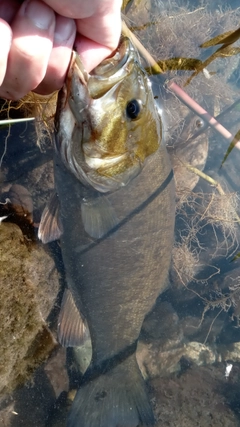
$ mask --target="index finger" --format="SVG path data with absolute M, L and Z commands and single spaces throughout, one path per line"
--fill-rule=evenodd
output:
M 77 24 L 77 30 L 79 33 L 103 46 L 109 47 L 113 51 L 117 46 L 121 30 L 121 10 L 122 0 L 76 0 L 72 0 L 71 2 L 64 0 L 45 0 L 45 3 L 52 7 L 55 11 L 61 15 L 75 19 Z

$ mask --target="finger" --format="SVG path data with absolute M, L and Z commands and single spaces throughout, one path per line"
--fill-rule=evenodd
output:
M 1 44 L 0 55 L 0 85 L 1 85 L 4 79 L 7 67 L 7 63 L 9 51 L 10 51 L 12 36 L 12 32 L 10 27 L 4 20 L 0 19 L 0 39 L 5 41 Z
M 71 2 L 67 2 L 66 0 L 45 0 L 45 2 L 61 15 L 78 20 L 77 21 L 77 31 L 86 37 L 93 40 L 101 45 L 106 46 L 113 50 L 116 48 L 119 40 L 121 29 L 121 10 L 122 0 L 76 0 L 71 0 Z
M 0 3 L 0 17 L 8 23 L 10 24 L 14 18 L 21 5 L 22 2 L 17 0 L 1 0 Z
M 50 93 L 61 88 L 64 82 L 71 56 L 72 49 L 76 35 L 76 25 L 73 19 L 62 17 L 64 16 L 56 15 L 56 23 L 54 36 L 53 47 L 49 60 L 48 65 L 44 79 L 36 89 L 35 92 L 45 95 Z
M 45 3 L 51 7 L 59 14 L 74 19 L 83 18 L 92 14 L 99 10 L 99 5 L 101 2 L 104 4 L 107 2 L 112 4 L 112 0 L 105 0 L 100 2 L 97 0 L 85 1 L 87 0 L 71 0 L 71 2 L 64 0 L 45 0 Z
M 113 51 L 117 47 L 119 40 L 121 32 L 121 19 L 120 8 L 117 12 L 114 10 L 109 12 L 105 15 L 100 16 L 96 15 L 88 17 L 84 19 L 77 19 L 77 31 L 85 37 L 90 39 L 103 46 L 107 47 Z
M 101 62 L 112 53 L 111 49 L 105 46 L 100 45 L 97 43 L 85 37 L 78 34 L 75 41 L 74 46 L 76 50 L 80 56 L 86 70 L 86 71 L 90 72 L 93 69 Z
M 76 19 L 83 19 L 91 16 L 95 16 L 101 18 L 101 16 L 106 16 L 120 11 L 122 3 L 122 0 L 92 0 L 88 1 L 84 0 L 73 0 L 69 1 L 63 0 L 45 0 L 45 3 L 52 7 L 55 11 L 61 15 L 71 18 Z
M 13 34 L 12 43 L 8 58 L 8 62 L 6 75 L 0 90 L 0 96 L 10 99 L 18 99 L 22 97 L 31 90 L 35 89 L 43 79 L 47 70 L 48 62 L 52 48 L 55 25 L 55 14 L 49 7 L 39 0 L 28 0 L 23 3 L 16 16 L 12 24 L 12 30 Z

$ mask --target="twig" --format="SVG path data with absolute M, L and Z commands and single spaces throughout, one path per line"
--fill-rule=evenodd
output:
M 239 103 L 240 105 L 240 99 L 238 98 L 237 100 L 225 109 L 219 114 L 214 118 L 218 121 L 222 118 L 227 114 L 233 110 Z M 204 122 L 200 129 L 196 132 L 195 132 L 193 136 L 188 139 L 188 143 L 189 142 L 193 139 L 194 139 L 203 133 L 208 129 L 209 125 L 207 122 Z
M 7 125 L 7 124 L 11 125 L 12 124 L 16 124 L 18 123 L 31 121 L 35 120 L 35 117 L 29 117 L 31 118 L 26 118 L 12 119 L 0 120 L 0 126 Z
M 222 313 L 223 309 L 222 307 L 220 310 L 214 318 L 211 323 L 207 334 L 203 344 L 205 345 L 209 336 L 210 332 L 211 332 L 213 325 L 218 316 Z
M 160 73 L 161 74 L 164 72 L 163 71 L 154 59 L 144 47 L 137 37 L 133 34 L 131 30 L 129 29 L 124 21 L 122 21 L 122 33 L 126 36 L 130 38 L 134 44 L 141 54 L 146 60 L 150 65 L 154 71 L 155 72 L 158 74 Z
M 240 149 L 240 142 L 224 127 L 202 107 L 195 101 L 179 86 L 175 82 L 171 82 L 167 84 L 168 89 L 170 89 L 187 107 L 201 118 L 205 122 L 226 139 L 230 143 L 234 142 L 236 148 Z
M 223 189 L 219 182 L 218 182 L 208 175 L 198 169 L 194 167 L 189 164 L 184 164 L 185 167 L 189 170 L 205 180 L 210 183 L 210 185 L 214 186 L 216 188 L 220 195 L 226 195 L 226 194 Z M 236 220 L 239 224 L 240 223 L 240 219 L 236 211 L 234 209 L 235 213 Z

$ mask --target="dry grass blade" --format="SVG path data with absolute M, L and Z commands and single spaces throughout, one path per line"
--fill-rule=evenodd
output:
M 217 191 L 218 189 L 219 194 L 223 195 L 225 194 L 224 191 L 219 183 L 208 175 L 196 168 L 191 166 L 192 165 L 186 164 L 185 163 L 186 168 L 199 176 L 205 180 L 211 185 L 215 187 L 216 187 Z M 238 219 L 239 220 L 240 222 L 240 219 Z
M 227 159 L 229 155 L 235 146 L 236 147 L 239 149 L 240 147 L 239 138 L 240 140 L 240 130 L 238 130 L 238 131 L 235 135 L 228 148 L 226 152 L 222 161 L 221 166 L 222 167 L 224 163 Z
M 193 78 L 199 74 L 202 71 L 212 62 L 216 59 L 220 57 L 223 57 L 236 55 L 240 52 L 240 48 L 234 48 L 228 44 L 225 44 L 222 46 L 215 52 L 211 55 L 205 61 L 201 63 L 197 69 L 187 80 L 184 86 L 187 86 L 191 82 Z
M 219 35 L 200 45 L 201 48 L 205 48 L 213 46 L 220 44 L 224 44 L 227 45 L 232 44 L 237 41 L 240 37 L 240 28 L 236 29 L 238 30 L 233 31 L 229 31 L 225 33 Z
M 164 60 L 159 60 L 157 63 L 163 72 L 172 71 L 191 71 L 195 70 L 201 65 L 202 61 L 194 58 L 190 58 L 176 57 L 177 58 L 172 58 Z M 156 72 L 156 67 L 149 67 L 145 70 L 150 74 L 159 74 L 159 72 Z

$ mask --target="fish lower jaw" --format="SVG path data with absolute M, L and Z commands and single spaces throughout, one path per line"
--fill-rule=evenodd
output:
M 108 170 L 106 169 L 100 173 L 99 169 L 97 170 L 92 169 L 91 171 L 86 172 L 87 182 L 94 188 L 98 191 L 105 193 L 106 192 L 112 192 L 126 186 L 133 179 L 139 174 L 141 168 L 139 164 L 135 164 L 130 166 L 125 170 L 123 172 L 119 172 L 115 174 L 108 174 Z M 110 165 L 109 168 L 110 171 Z M 117 165 L 116 168 L 117 170 Z
M 100 168 L 104 170 L 116 165 L 125 159 L 126 159 L 127 155 L 125 152 L 124 154 L 117 156 L 106 158 L 90 157 L 85 154 L 85 161 L 86 163 L 91 169 L 96 170 Z

